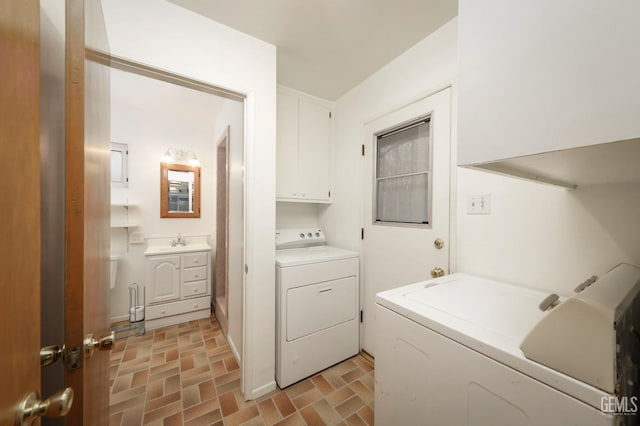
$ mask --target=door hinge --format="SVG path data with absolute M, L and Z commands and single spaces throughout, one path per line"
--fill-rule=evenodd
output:
M 361 238 L 363 241 L 364 237 L 364 228 L 361 228 Z
M 362 156 L 365 156 L 365 146 L 366 145 L 362 144 L 362 148 L 361 150 Z
M 332 114 L 330 111 L 329 113 L 329 117 L 331 120 L 332 116 Z
M 248 272 L 249 269 L 247 264 L 245 264 L 244 269 L 245 269 L 245 273 L 249 273 Z
M 363 310 L 360 310 L 360 321 L 362 324 L 363 320 Z
M 328 191 L 328 196 L 330 199 L 331 195 L 331 191 Z

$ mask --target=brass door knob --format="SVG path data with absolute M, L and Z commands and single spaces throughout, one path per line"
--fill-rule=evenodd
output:
M 72 406 L 74 393 L 72 388 L 67 388 L 60 391 L 43 401 L 40 401 L 39 396 L 37 392 L 31 392 L 27 394 L 19 404 L 14 422 L 15 426 L 30 426 L 37 417 L 62 417 L 67 415 Z
M 445 271 L 441 268 L 440 267 L 436 267 L 431 270 L 431 275 L 434 279 L 435 278 L 441 277 L 445 275 Z
M 92 333 L 90 333 L 85 336 L 84 344 L 85 350 L 85 354 L 89 359 L 93 354 L 94 350 L 97 349 L 101 351 L 111 350 L 115 342 L 115 332 L 111 331 L 110 333 L 98 339 L 94 338 Z
M 444 240 L 440 239 L 442 238 L 438 238 L 434 241 L 434 245 L 436 249 L 442 249 L 444 246 Z

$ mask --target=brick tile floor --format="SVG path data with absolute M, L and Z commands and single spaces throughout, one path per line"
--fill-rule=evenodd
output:
M 374 383 L 374 366 L 359 354 L 283 390 L 278 389 L 253 401 L 245 401 L 240 391 L 240 369 L 215 319 L 211 318 L 148 331 L 144 336 L 131 336 L 117 342 L 112 352 L 110 370 L 110 426 L 163 425 L 373 425 Z

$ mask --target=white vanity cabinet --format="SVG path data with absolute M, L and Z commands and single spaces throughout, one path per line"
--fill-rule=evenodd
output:
M 489 0 L 480 2 L 473 0 L 459 0 L 458 160 L 460 165 L 474 166 L 546 181 L 564 181 L 568 184 L 606 183 L 638 177 L 637 167 L 627 159 L 637 157 L 640 133 L 640 57 L 637 53 L 640 42 L 640 3 L 636 0 L 620 0 L 614 4 L 598 0 L 586 0 L 578 2 L 559 2 L 551 0 Z
M 277 101 L 277 181 L 276 196 L 278 201 L 317 202 L 329 202 L 331 198 L 330 176 L 331 168 L 332 127 L 331 116 L 331 104 L 322 100 L 305 95 L 287 88 L 279 87 Z
M 153 247 L 146 251 L 146 268 L 145 275 L 147 300 L 146 313 L 146 328 L 149 329 L 176 324 L 196 319 L 206 318 L 210 316 L 211 293 L 211 272 L 210 249 L 201 251 L 189 251 L 183 247 L 177 247 L 173 253 L 168 253 L 165 247 L 160 254 Z
M 167 302 L 180 299 L 180 255 L 162 255 L 160 256 L 151 256 L 146 259 L 146 274 L 148 282 L 147 289 L 147 303 L 151 304 Z

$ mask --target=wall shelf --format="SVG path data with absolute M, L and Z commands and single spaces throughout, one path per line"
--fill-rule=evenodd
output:
M 123 202 L 111 202 L 111 228 L 134 228 L 140 225 L 136 222 L 131 220 L 129 216 L 129 208 L 136 205 L 127 201 Z
M 111 228 L 129 228 L 136 227 L 139 225 L 136 223 L 111 223 Z

